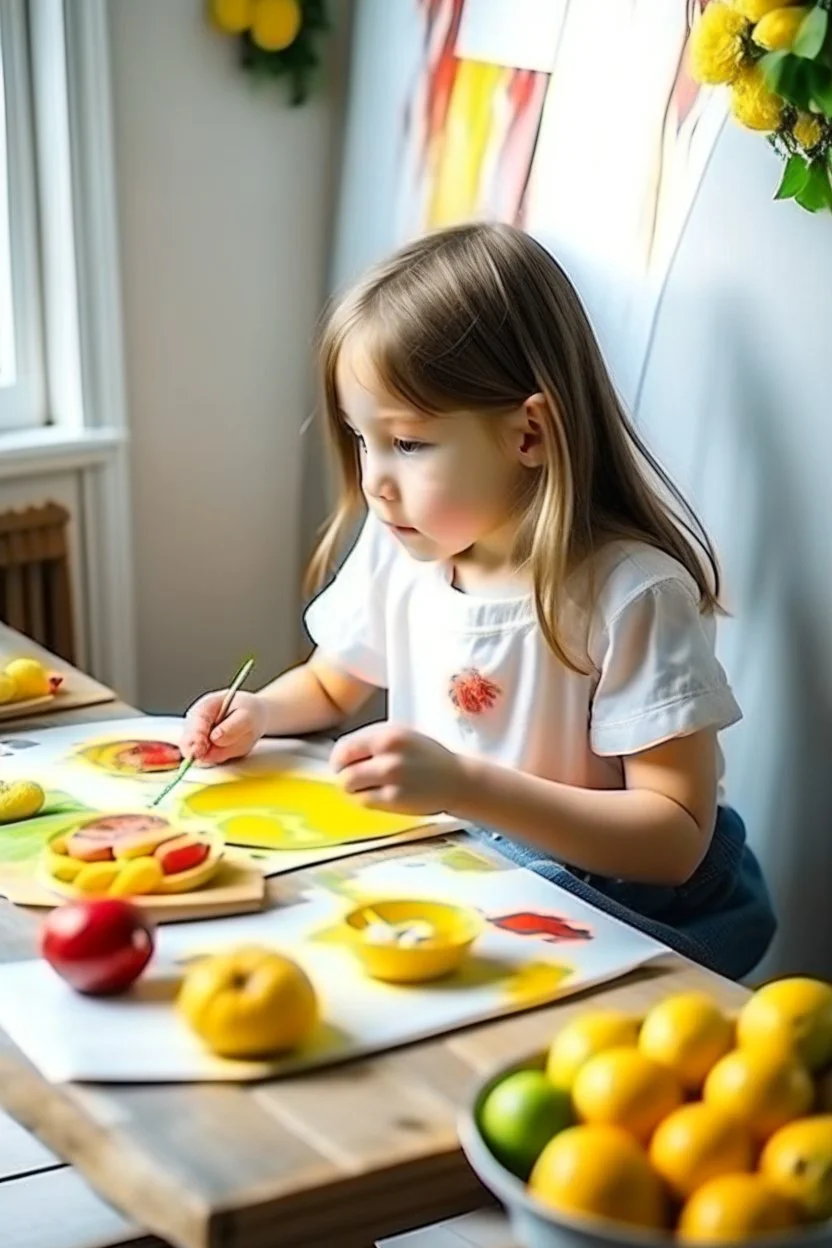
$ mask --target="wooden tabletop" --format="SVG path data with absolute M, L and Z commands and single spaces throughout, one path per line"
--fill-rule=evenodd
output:
M 181 1248 L 369 1248 L 376 1240 L 469 1211 L 489 1201 L 465 1162 L 457 1143 L 454 1120 L 476 1081 L 494 1065 L 546 1044 L 565 1018 L 592 999 L 638 1012 L 670 991 L 693 988 L 708 990 L 728 1008 L 745 998 L 744 990 L 668 952 L 663 959 L 613 984 L 551 1006 L 331 1069 L 257 1085 L 50 1085 L 0 1031 L 0 1103 L 50 1150 L 69 1163 L 134 1224 Z M 0 900 L 0 959 L 30 958 L 35 952 L 36 919 Z M 272 896 L 280 897 L 280 878 L 268 882 Z M 85 718 L 96 719 L 106 707 L 90 709 Z

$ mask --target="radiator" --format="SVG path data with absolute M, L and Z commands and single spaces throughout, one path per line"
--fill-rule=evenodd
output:
M 72 663 L 76 662 L 75 653 L 67 532 L 70 514 L 62 505 L 50 502 L 40 506 L 0 513 L 0 620 Z

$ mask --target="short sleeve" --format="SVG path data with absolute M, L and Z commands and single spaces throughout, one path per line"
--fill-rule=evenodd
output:
M 384 688 L 387 684 L 386 626 L 389 583 L 396 552 L 393 540 L 372 515 L 368 515 L 355 544 L 332 581 L 310 604 L 304 616 L 305 627 L 314 643 L 335 665 L 369 683 Z
M 738 721 L 742 715 L 714 650 L 715 624 L 713 617 L 703 616 L 694 592 L 680 577 L 657 581 L 631 599 L 611 617 L 603 632 L 602 654 L 595 659 L 600 672 L 591 707 L 590 744 L 598 755 L 629 755 L 669 740 L 708 728 L 720 730 Z

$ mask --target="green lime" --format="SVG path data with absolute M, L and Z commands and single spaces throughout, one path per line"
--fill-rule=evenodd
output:
M 575 1121 L 569 1092 L 550 1083 L 543 1071 L 525 1070 L 508 1075 L 489 1092 L 481 1107 L 479 1125 L 484 1139 L 497 1160 L 523 1181 L 527 1180 L 538 1157 L 549 1140 Z

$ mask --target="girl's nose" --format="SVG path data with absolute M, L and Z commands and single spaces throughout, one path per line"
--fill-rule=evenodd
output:
M 367 453 L 363 467 L 362 482 L 365 493 L 374 498 L 387 501 L 393 500 L 397 495 L 396 485 L 388 465 L 384 463 L 382 459 Z

